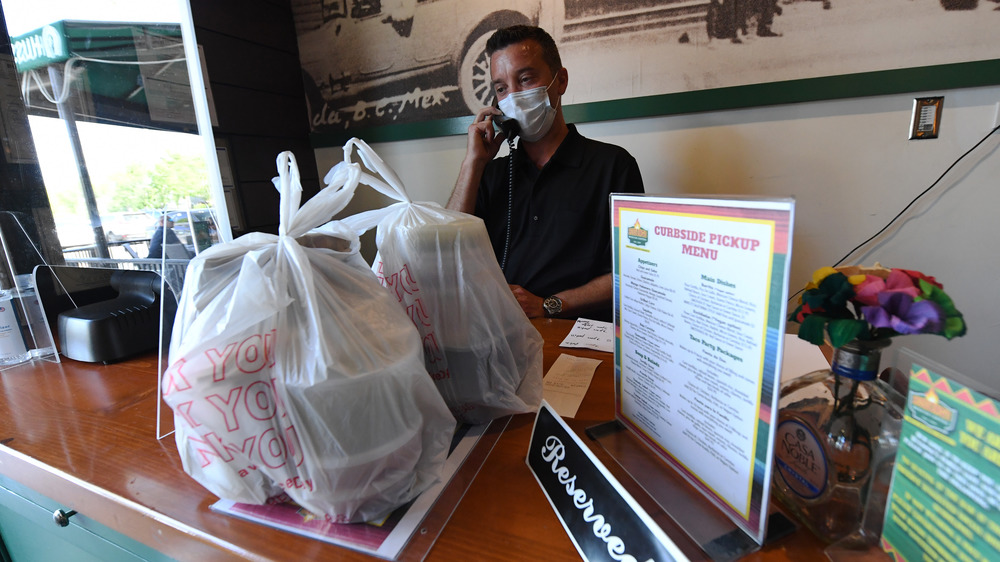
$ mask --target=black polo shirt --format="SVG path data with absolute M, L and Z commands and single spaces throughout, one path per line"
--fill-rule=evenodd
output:
M 612 271 L 611 253 L 610 193 L 644 193 L 642 179 L 635 159 L 624 148 L 582 137 L 574 125 L 569 125 L 569 133 L 552 157 L 540 171 L 525 155 L 515 151 L 510 240 L 504 273 L 508 283 L 520 285 L 530 292 L 543 298 L 564 290 L 578 287 L 601 275 Z M 509 157 L 495 159 L 488 164 L 482 178 L 476 204 L 475 214 L 484 220 L 498 263 L 502 263 L 507 232 Z

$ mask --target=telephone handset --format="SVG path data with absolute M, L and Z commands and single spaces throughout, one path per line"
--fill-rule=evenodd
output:
M 494 123 L 505 135 L 506 139 L 511 140 L 519 134 L 520 128 L 517 122 L 514 118 L 502 114 L 500 115 L 493 115 L 492 119 Z

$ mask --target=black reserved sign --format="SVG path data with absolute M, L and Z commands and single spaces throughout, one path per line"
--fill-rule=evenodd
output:
M 536 418 L 526 461 L 557 515 L 584 559 L 590 561 L 610 560 L 632 562 L 688 560 L 683 554 L 549 406 L 544 400 Z

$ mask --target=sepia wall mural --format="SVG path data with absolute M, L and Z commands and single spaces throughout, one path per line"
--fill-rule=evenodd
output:
M 324 133 L 465 116 L 491 101 L 488 62 L 483 51 L 487 37 L 498 27 L 520 23 L 540 25 L 549 31 L 558 43 L 571 81 L 562 103 L 569 105 L 782 81 L 985 60 L 1000 59 L 1000 0 L 507 0 L 501 3 L 475 0 L 292 0 L 313 133 Z

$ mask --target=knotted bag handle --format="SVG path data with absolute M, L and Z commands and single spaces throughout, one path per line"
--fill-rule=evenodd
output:
M 364 141 L 353 137 L 344 145 L 344 160 L 333 167 L 324 178 L 325 182 L 330 183 L 339 175 L 344 174 L 346 169 L 355 170 L 359 175 L 359 182 L 398 202 L 385 207 L 361 212 L 341 220 L 359 236 L 378 225 L 381 220 L 399 207 L 413 204 L 395 171 Z M 355 149 L 366 167 L 382 177 L 377 177 L 362 170 L 360 165 L 352 160 Z
M 276 158 L 278 174 L 272 181 L 280 195 L 279 224 L 279 236 L 286 236 L 296 238 L 328 222 L 348 205 L 355 192 L 361 176 L 360 166 L 344 167 L 328 175 L 326 179 L 327 186 L 300 207 L 302 191 L 300 174 L 294 154 L 288 151 L 283 151 Z

